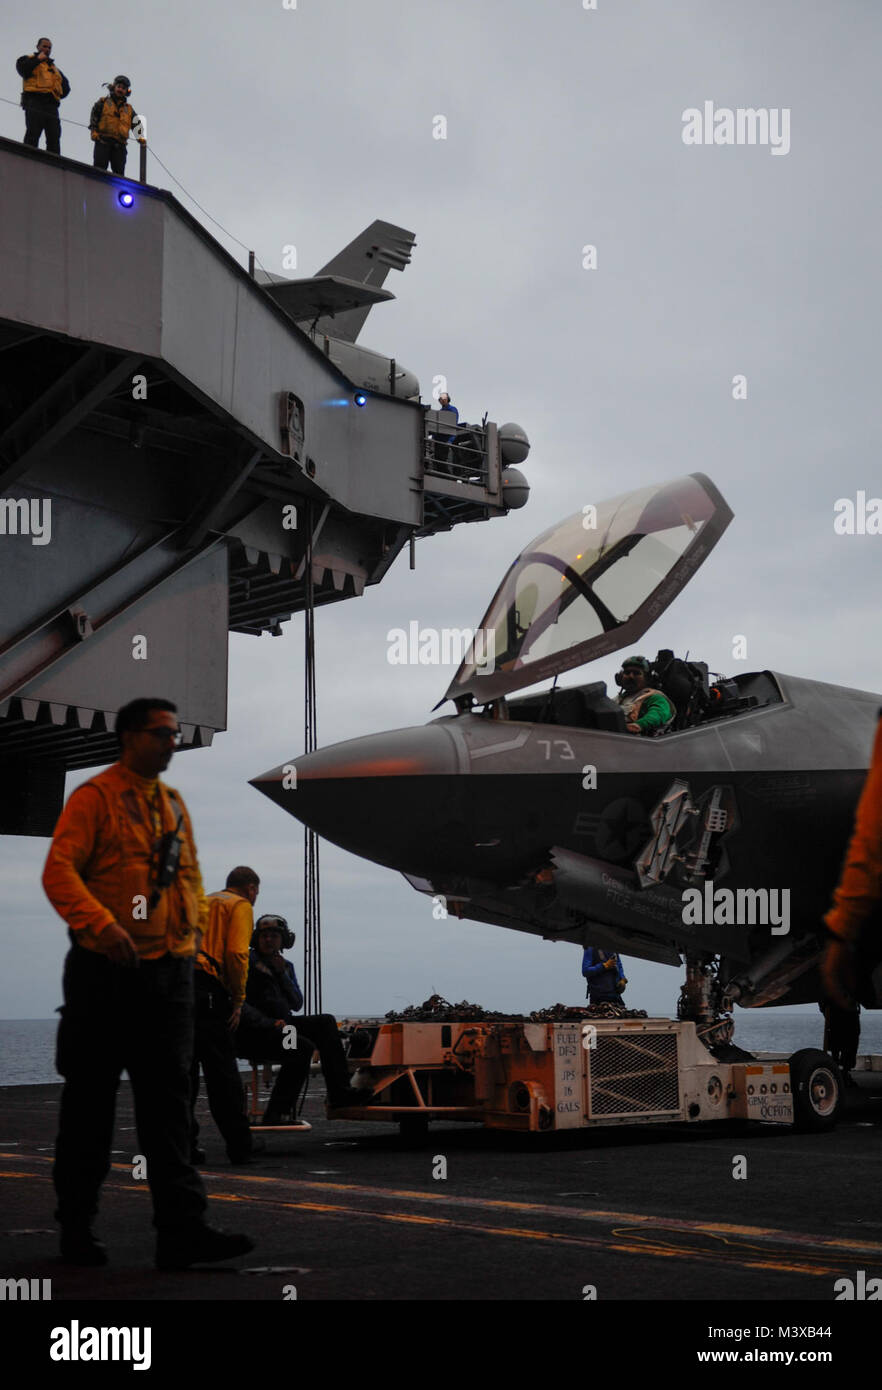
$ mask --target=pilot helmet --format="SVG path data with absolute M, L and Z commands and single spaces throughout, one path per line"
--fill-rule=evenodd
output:
M 295 944 L 295 934 L 289 927 L 286 919 L 279 914 L 263 914 L 255 924 L 250 944 L 252 949 L 256 949 L 259 935 L 262 931 L 270 930 L 280 932 L 282 939 L 282 950 L 289 949 Z

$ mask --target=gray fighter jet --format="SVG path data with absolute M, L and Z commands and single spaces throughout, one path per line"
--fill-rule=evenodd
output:
M 658 653 L 650 682 L 672 701 L 675 718 L 658 737 L 639 737 L 627 730 L 624 711 L 599 681 L 559 689 L 559 674 L 633 644 L 655 622 L 707 557 L 733 516 L 711 480 L 695 473 L 584 509 L 535 538 L 509 568 L 446 695 L 457 711 L 422 726 L 351 740 L 294 760 L 255 779 L 253 785 L 324 837 L 350 851 L 404 873 L 413 886 L 439 900 L 440 910 L 554 939 L 589 944 L 688 969 L 679 1014 L 713 1024 L 737 1001 L 745 1007 L 819 999 L 817 967 L 822 916 L 829 906 L 864 778 L 882 696 L 767 670 L 712 678 L 704 663 Z M 551 687 L 512 698 L 513 693 L 551 678 Z

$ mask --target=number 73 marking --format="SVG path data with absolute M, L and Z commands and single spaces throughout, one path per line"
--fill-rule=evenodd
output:
M 546 749 L 545 758 L 548 761 L 551 757 L 551 749 L 553 745 L 557 750 L 561 750 L 556 755 L 563 760 L 575 760 L 575 755 L 569 742 L 563 739 L 545 740 L 547 739 L 537 739 L 538 745 L 544 745 Z

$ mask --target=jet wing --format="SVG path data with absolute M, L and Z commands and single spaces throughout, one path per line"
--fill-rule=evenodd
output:
M 713 549 L 734 515 L 711 479 L 697 472 L 660 485 L 649 486 L 585 508 L 540 534 L 514 561 L 492 600 L 472 646 L 444 697 L 455 700 L 469 694 L 482 704 L 634 644 L 663 613 Z

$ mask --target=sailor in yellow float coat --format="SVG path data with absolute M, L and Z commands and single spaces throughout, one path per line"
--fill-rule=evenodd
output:
M 207 897 L 208 921 L 195 964 L 195 1021 L 192 1099 L 194 1107 L 199 1085 L 199 1066 L 204 1074 L 211 1115 L 226 1142 L 228 1156 L 233 1164 L 249 1163 L 253 1149 L 234 1041 L 246 993 L 250 943 L 253 931 L 253 906 L 259 891 L 259 878 L 254 870 L 241 864 L 229 872 L 224 890 Z M 206 1156 L 197 1143 L 199 1131 L 194 1109 L 191 1131 L 191 1160 L 202 1163 Z
M 109 167 L 115 174 L 124 175 L 127 153 L 127 144 L 132 126 L 138 116 L 127 99 L 131 91 L 129 80 L 125 75 L 118 75 L 112 83 L 107 84 L 109 95 L 96 101 L 91 110 L 89 125 L 94 147 L 94 167 L 105 170 Z
M 17 60 L 16 69 L 23 80 L 21 102 L 26 118 L 25 144 L 37 149 L 41 134 L 45 132 L 47 152 L 59 154 L 61 129 L 58 104 L 70 93 L 70 85 L 66 77 L 54 63 L 51 57 L 52 41 L 48 38 L 39 38 L 34 54 L 24 55 Z

